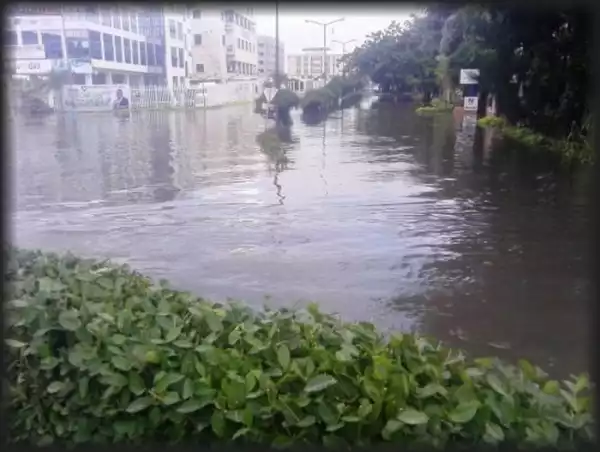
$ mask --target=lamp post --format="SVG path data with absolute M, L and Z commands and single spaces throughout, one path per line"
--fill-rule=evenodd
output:
M 342 45 L 342 58 L 345 56 L 346 52 L 346 47 L 344 47 L 348 44 L 357 41 L 354 39 L 353 39 L 346 41 L 342 42 L 342 41 L 335 40 L 331 41 L 339 44 Z M 346 68 L 344 65 L 343 73 L 345 74 L 346 70 Z
M 279 39 L 279 3 L 277 0 L 275 3 L 275 71 L 274 82 L 277 89 L 281 88 L 280 87 L 279 72 L 279 44 L 280 46 Z
M 308 19 L 304 21 L 307 23 L 312 23 L 323 27 L 323 65 L 324 69 L 323 73 L 324 79 L 324 83 L 327 83 L 327 64 L 326 60 L 327 52 L 327 27 L 335 23 L 340 22 L 346 19 L 344 17 L 325 23 L 324 23 Z

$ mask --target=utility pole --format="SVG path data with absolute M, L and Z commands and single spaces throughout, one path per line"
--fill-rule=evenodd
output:
M 346 19 L 343 17 L 326 23 L 324 23 L 308 19 L 304 21 L 307 23 L 312 23 L 323 27 L 323 64 L 324 72 L 323 70 L 324 79 L 324 83 L 327 83 L 327 59 L 326 61 L 327 53 L 327 27 L 335 23 L 340 22 Z
M 353 39 L 346 41 L 342 42 L 342 41 L 335 40 L 331 41 L 342 45 L 342 58 L 345 56 L 346 52 L 346 44 L 357 41 L 354 39 Z M 343 72 L 345 75 L 346 71 L 346 66 L 344 66 Z
M 275 54 L 276 52 L 275 59 L 275 70 L 274 83 L 277 89 L 281 88 L 280 87 L 279 72 L 279 50 L 280 46 L 279 35 L 279 2 L 276 0 L 275 5 Z

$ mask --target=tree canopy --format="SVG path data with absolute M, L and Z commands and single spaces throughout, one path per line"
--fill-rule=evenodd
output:
M 587 135 L 591 119 L 588 91 L 590 78 L 590 47 L 591 15 L 585 9 L 576 7 L 560 10 L 471 5 L 462 7 L 434 5 L 401 24 L 393 21 L 386 29 L 370 35 L 364 44 L 346 57 L 345 63 L 349 71 L 368 76 L 386 92 L 395 93 L 417 92 L 422 94 L 425 103 L 443 92 L 450 92 L 458 88 L 460 68 L 475 68 L 480 70 L 479 91 L 483 99 L 492 93 L 497 99 L 498 113 L 512 121 L 549 135 L 564 137 L 574 134 Z

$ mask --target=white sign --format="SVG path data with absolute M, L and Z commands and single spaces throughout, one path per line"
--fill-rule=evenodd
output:
M 130 106 L 130 88 L 126 85 L 72 85 L 64 87 L 63 106 L 66 111 L 91 112 L 110 111 L 114 109 L 117 102 L 118 91 L 127 101 Z
M 9 59 L 23 60 L 44 59 L 46 58 L 45 49 L 43 45 L 34 44 L 32 45 L 10 46 L 6 47 L 7 51 L 7 55 Z
M 460 72 L 460 85 L 479 84 L 478 80 L 480 73 L 479 69 L 461 69 Z
M 464 97 L 464 111 L 477 111 L 478 105 L 478 98 L 479 97 L 476 96 L 472 97 Z
M 52 61 L 46 59 L 44 60 L 18 60 L 14 62 L 15 69 L 15 73 L 19 75 L 34 75 L 47 74 L 51 72 L 52 68 Z
M 80 59 L 73 59 L 69 61 L 72 73 L 77 74 L 92 74 L 92 65 L 90 60 Z

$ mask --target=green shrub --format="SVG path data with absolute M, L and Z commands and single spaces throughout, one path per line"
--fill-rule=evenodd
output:
M 485 128 L 493 128 L 498 130 L 505 136 L 527 147 L 546 150 L 558 153 L 567 161 L 578 161 L 584 163 L 592 163 L 594 160 L 594 153 L 590 142 L 583 139 L 570 139 L 556 140 L 536 132 L 526 127 L 511 125 L 505 118 L 496 116 L 487 116 L 477 120 L 477 126 Z
M 416 108 L 415 112 L 420 115 L 427 114 L 446 113 L 450 112 L 454 109 L 454 105 L 450 103 L 444 101 L 440 99 L 435 98 L 431 100 L 431 105 L 423 105 L 417 108 Z
M 561 385 L 524 361 L 516 368 L 488 358 L 472 360 L 416 335 L 402 334 L 386 339 L 368 323 L 349 324 L 320 312 L 314 305 L 299 311 L 282 310 L 257 312 L 238 304 L 218 305 L 152 282 L 125 267 L 38 252 L 10 250 L 4 279 L 8 321 L 7 357 L 10 415 L 8 419 L 10 440 L 44 443 L 183 441 L 214 442 L 233 440 L 281 445 L 294 443 L 367 445 L 382 442 L 436 445 L 512 442 L 524 445 L 568 445 L 593 437 L 587 377 L 581 376 Z

